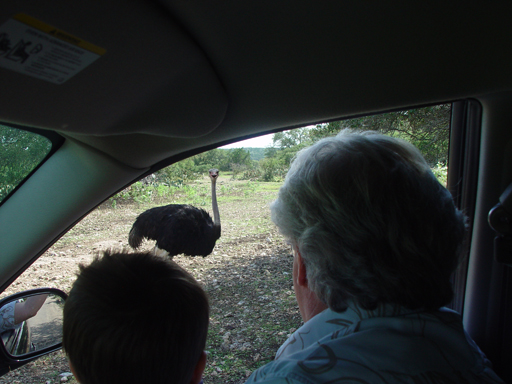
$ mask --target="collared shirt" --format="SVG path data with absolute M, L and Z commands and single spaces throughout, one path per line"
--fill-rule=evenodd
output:
M 411 311 L 399 307 L 385 306 L 373 311 L 365 311 L 352 303 L 344 313 L 337 313 L 328 309 L 315 316 L 293 333 L 277 352 L 275 360 L 258 369 L 251 375 L 246 383 L 290 384 L 295 383 L 311 384 L 322 383 L 409 383 L 413 384 L 450 383 L 504 383 L 492 370 L 490 362 L 464 331 L 461 319 L 457 313 L 445 308 L 435 311 Z

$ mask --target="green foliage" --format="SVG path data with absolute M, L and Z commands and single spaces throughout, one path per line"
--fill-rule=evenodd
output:
M 249 181 L 249 183 L 248 181 L 244 187 L 243 185 L 244 195 L 246 197 L 250 197 L 255 192 L 257 187 L 256 183 Z
M 171 185 L 178 186 L 190 181 L 197 179 L 199 174 L 192 158 L 188 158 L 162 169 L 156 173 L 156 179 L 159 183 L 163 183 L 167 185 Z
M 261 178 L 261 174 L 262 172 L 260 166 L 256 166 L 249 169 L 246 169 L 239 177 L 240 180 L 260 180 Z
M 211 203 L 211 191 L 210 183 L 201 184 L 195 182 L 195 179 L 203 175 L 193 172 L 189 167 L 194 168 L 189 159 L 162 170 L 164 172 L 154 177 L 149 176 L 135 183 L 116 194 L 109 199 L 111 206 L 115 208 L 120 204 L 128 204 L 135 203 L 139 205 L 147 205 L 153 203 L 177 204 L 182 203 L 190 204 L 198 206 L 204 206 Z
M 293 159 L 297 153 L 299 151 L 307 146 L 307 145 L 303 143 L 293 147 L 284 149 L 283 150 L 278 152 L 275 157 L 283 167 L 287 170 L 289 167 Z
M 4 199 L 31 171 L 44 159 L 51 149 L 51 142 L 45 137 L 29 132 L 0 125 L 0 201 Z
M 265 156 L 265 148 L 254 148 L 250 147 L 248 148 L 244 148 L 245 150 L 249 152 L 251 160 L 256 161 L 258 161 L 264 158 Z
M 265 158 L 270 158 L 275 157 L 279 149 L 275 147 L 267 147 L 269 148 L 265 148 L 264 155 L 265 153 Z
M 228 151 L 228 159 L 230 166 L 230 168 L 233 172 L 235 167 L 241 168 L 242 166 L 249 167 L 253 164 L 250 157 L 250 153 L 246 150 L 242 148 L 236 148 Z
M 225 171 L 229 170 L 228 150 L 220 149 L 214 149 L 209 151 L 199 154 L 191 158 L 193 160 L 195 168 L 195 172 L 206 173 L 209 169 L 213 168 L 217 168 L 221 171 Z
M 270 182 L 278 180 L 284 179 L 290 163 L 285 163 L 280 159 L 276 157 L 266 158 L 261 160 L 259 164 L 262 173 L 260 181 L 261 180 L 266 182 Z
M 192 167 L 194 172 L 202 174 L 206 173 L 210 168 L 216 168 L 223 172 L 232 171 L 234 167 L 239 169 L 241 167 L 251 167 L 252 163 L 251 155 L 249 150 L 244 148 L 236 148 L 234 149 L 214 149 L 197 155 L 192 157 L 193 165 Z M 260 150 L 262 154 L 264 149 L 258 148 L 254 148 L 256 150 Z
M 147 184 L 140 181 L 133 184 L 110 198 L 109 201 L 114 209 L 119 204 L 126 204 L 135 203 L 139 205 L 147 204 L 164 200 L 170 203 L 182 198 L 184 202 L 197 205 L 206 205 L 205 195 L 209 194 L 209 188 L 198 186 L 193 186 L 185 184 L 173 185 L 168 185 L 161 183 Z
M 276 133 L 272 137 L 273 146 L 282 150 L 287 148 L 291 148 L 300 145 L 304 146 L 306 143 L 310 142 L 309 132 L 309 128 L 304 127 Z
M 295 146 L 302 145 L 310 141 L 309 132 L 309 128 L 305 127 L 303 128 L 299 128 L 287 131 L 279 132 L 273 135 L 273 146 L 282 150 L 287 148 L 291 148 Z
M 422 153 L 428 163 L 433 166 L 439 163 L 447 164 L 450 130 L 451 103 L 434 106 L 370 116 L 321 124 L 312 129 L 310 133 L 311 140 L 317 141 L 321 138 L 334 135 L 346 128 L 378 131 L 385 134 L 403 139 L 415 145 Z
M 143 183 L 139 181 L 133 184 L 127 188 L 115 195 L 110 198 L 109 200 L 114 208 L 120 203 L 134 202 L 138 204 L 148 203 L 151 202 L 154 197 L 158 195 L 158 188 L 152 185 L 148 185 Z
M 437 164 L 431 168 L 433 173 L 441 184 L 446 187 L 447 185 L 447 180 L 448 168 L 445 164 L 439 163 Z
M 250 157 L 250 153 L 246 150 L 242 148 L 237 148 L 229 150 L 228 151 L 229 170 L 232 172 L 232 179 L 247 178 L 247 176 L 254 168 L 257 163 L 252 161 Z
M 446 168 L 449 144 L 451 104 L 443 104 L 434 106 L 404 111 L 395 112 L 327 123 L 274 134 L 273 139 L 273 147 L 265 149 L 265 159 L 260 161 L 261 176 L 260 180 L 271 181 L 286 173 L 291 161 L 299 150 L 325 137 L 334 136 L 344 129 L 348 128 L 356 130 L 372 130 L 408 141 L 417 147 L 422 153 L 426 160 L 436 171 L 441 179 L 445 178 L 442 170 Z

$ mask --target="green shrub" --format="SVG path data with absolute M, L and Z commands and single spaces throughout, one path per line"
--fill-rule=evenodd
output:
M 276 181 L 280 180 L 284 178 L 289 167 L 277 159 L 278 158 L 272 157 L 274 158 L 265 158 L 261 160 L 259 164 L 261 171 L 261 175 L 260 180 L 262 181 L 269 182 Z
M 447 180 L 448 168 L 446 164 L 438 163 L 437 164 L 437 165 L 431 168 L 433 173 L 441 184 L 446 187 L 447 185 Z

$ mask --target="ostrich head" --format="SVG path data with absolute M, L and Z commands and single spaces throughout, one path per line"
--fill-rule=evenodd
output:
M 209 170 L 209 176 L 213 184 L 216 182 L 218 176 L 219 176 L 219 170 L 214 168 Z

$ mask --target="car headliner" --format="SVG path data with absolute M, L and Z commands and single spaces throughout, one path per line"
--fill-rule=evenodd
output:
M 0 68 L 2 83 L 0 119 L 5 122 L 50 129 L 91 146 L 134 168 L 144 168 L 189 150 L 206 149 L 233 139 L 310 123 L 373 112 L 476 96 L 512 89 L 512 68 L 509 61 L 512 38 L 509 28 L 510 2 L 491 1 L 484 4 L 471 2 L 331 1 L 160 1 L 72 1 L 32 2 L 7 0 L 0 4 L 0 25 L 21 12 L 107 50 L 98 60 L 63 84 L 59 85 Z

